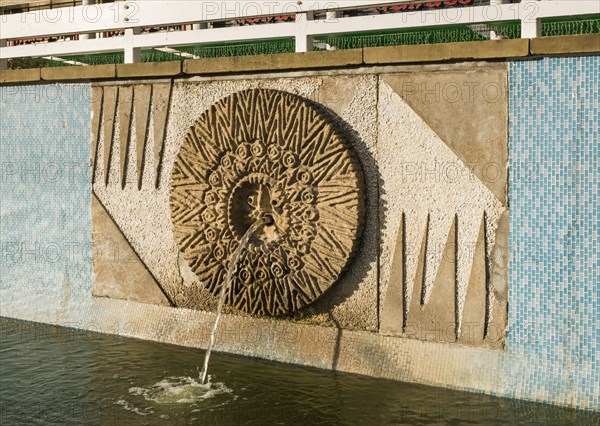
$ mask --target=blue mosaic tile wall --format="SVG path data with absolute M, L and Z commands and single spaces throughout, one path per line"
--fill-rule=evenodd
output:
M 47 321 L 59 316 L 66 300 L 80 296 L 88 299 L 91 291 L 91 188 L 89 175 L 91 91 L 89 85 L 55 85 L 0 87 L 0 250 L 0 293 L 3 303 L 10 303 L 11 299 L 22 306 L 24 318 L 43 318 Z
M 509 332 L 507 338 L 508 354 L 534 358 L 541 363 L 531 372 L 525 373 L 529 383 L 518 383 L 522 376 L 514 377 L 520 394 L 532 394 L 534 389 L 543 389 L 549 400 L 560 399 L 560 395 L 575 391 L 581 400 L 571 401 L 574 405 L 600 408 L 600 299 L 600 56 L 571 58 L 548 58 L 532 61 L 511 62 L 510 67 L 510 226 L 511 259 L 510 263 Z

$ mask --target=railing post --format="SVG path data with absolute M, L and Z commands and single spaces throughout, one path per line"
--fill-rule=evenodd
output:
M 6 70 L 8 67 L 8 60 L 4 58 L 0 59 L 0 71 L 2 70 Z M 0 48 L 5 47 L 7 47 L 7 40 L 1 39 L 0 40 Z
M 326 22 L 334 22 L 341 18 L 342 18 L 342 11 L 329 11 L 327 12 L 326 13 Z
M 192 25 L 192 29 L 195 30 L 199 30 L 212 28 L 212 23 L 204 22 L 200 22 L 202 23 L 197 23 Z
M 523 20 L 521 22 L 521 38 L 536 38 L 541 36 L 541 25 L 539 19 L 534 20 L 536 21 L 527 22 Z
M 93 39 L 97 38 L 95 33 L 93 34 L 81 34 L 79 37 L 80 40 Z M 96 0 L 82 0 L 82 6 L 89 6 L 95 4 L 96 4 Z
M 540 5 L 536 0 L 524 0 L 519 4 L 520 8 L 519 8 L 521 23 L 521 38 L 535 38 L 541 36 L 541 20 L 537 17 Z
M 498 7 L 508 2 L 507 0 L 490 0 L 490 7 Z M 489 36 L 490 40 L 494 40 L 501 39 L 501 37 L 496 31 L 492 30 L 489 31 Z
M 314 12 L 296 13 L 296 29 L 295 42 L 296 52 L 308 52 L 313 50 L 313 36 L 308 34 L 308 22 L 314 19 Z
M 141 28 L 126 28 L 125 31 L 124 41 L 125 45 L 124 50 L 124 63 L 128 64 L 133 63 L 137 63 L 141 62 L 141 48 L 135 48 L 133 42 L 134 44 L 134 36 L 141 33 Z

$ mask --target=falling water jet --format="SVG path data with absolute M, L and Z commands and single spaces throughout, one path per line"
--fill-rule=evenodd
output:
M 215 339 L 215 334 L 221 317 L 222 309 L 228 289 L 230 287 L 235 267 L 241 257 L 243 250 L 254 233 L 262 226 L 266 224 L 270 226 L 274 223 L 273 216 L 266 214 L 259 219 L 246 231 L 232 257 L 226 276 L 225 281 L 222 285 L 218 303 L 216 319 L 210 334 L 210 343 L 205 355 L 203 369 L 200 375 L 202 385 L 205 384 L 208 368 L 209 360 Z

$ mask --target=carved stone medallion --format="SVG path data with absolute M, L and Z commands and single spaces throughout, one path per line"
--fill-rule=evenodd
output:
M 309 101 L 289 93 L 259 89 L 238 92 L 218 102 L 204 112 L 189 130 L 174 165 L 170 200 L 175 239 L 192 270 L 211 293 L 218 297 L 233 254 L 246 231 L 265 213 L 274 219 L 253 236 L 235 267 L 234 277 L 225 300 L 229 306 L 248 313 L 263 315 L 281 315 L 300 309 L 316 299 L 339 279 L 358 247 L 364 216 L 364 188 L 361 168 L 343 137 L 327 116 Z

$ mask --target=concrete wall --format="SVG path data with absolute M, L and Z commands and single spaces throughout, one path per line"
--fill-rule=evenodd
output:
M 382 229 L 379 259 L 372 267 L 378 278 L 369 300 L 356 303 L 357 317 L 342 328 L 321 326 L 327 322 L 306 320 L 296 322 L 226 315 L 217 339 L 217 350 L 325 368 L 596 410 L 600 408 L 598 354 L 598 226 L 599 219 L 598 164 L 598 56 L 575 58 L 555 58 L 509 63 L 505 96 L 510 148 L 510 266 L 508 330 L 504 349 L 425 341 L 404 337 L 401 332 L 381 333 L 381 317 L 385 308 L 393 262 L 393 241 L 397 240 L 402 205 L 415 197 L 408 185 L 399 185 L 396 156 L 410 154 L 409 139 L 430 141 L 422 147 L 461 165 L 477 152 L 462 150 L 451 142 L 461 139 L 435 114 L 425 115 L 427 104 L 420 106 L 418 96 L 398 90 L 398 86 L 408 88 L 431 72 L 430 81 L 448 78 L 449 73 L 468 74 L 469 67 L 487 83 L 506 77 L 507 67 L 489 64 L 447 66 L 444 75 L 435 74 L 440 68 L 394 68 L 356 79 L 375 82 L 378 117 L 400 118 L 415 128 L 403 133 L 396 127 L 368 129 L 369 112 L 352 126 L 366 129 L 360 139 L 373 140 L 371 154 L 382 178 L 377 189 L 382 195 L 376 225 Z M 0 284 L 0 315 L 64 325 L 196 347 L 205 347 L 213 313 L 129 301 L 92 297 L 92 251 L 90 147 L 92 88 L 85 84 L 0 87 L 1 177 L 0 243 L 2 248 Z M 466 194 L 483 204 L 466 210 L 467 215 L 479 208 L 491 213 L 496 224 L 491 233 L 496 239 L 506 201 L 497 180 L 484 180 L 472 169 Z M 287 74 L 262 82 L 302 93 L 328 78 L 316 76 L 304 85 L 292 86 L 289 81 L 306 81 Z M 423 190 L 437 191 L 438 209 L 442 214 L 459 194 L 446 193 L 436 180 L 425 180 Z M 441 214 L 438 239 L 443 244 L 449 234 L 447 218 Z M 481 217 L 477 215 L 471 219 L 471 241 L 476 241 Z M 373 316 L 360 314 L 360 306 L 380 305 Z M 489 147 L 485 132 L 477 142 Z M 493 110 L 496 103 L 474 104 Z M 339 310 L 341 305 L 333 300 L 330 307 Z M 127 250 L 118 245 L 108 251 Z M 421 159 L 416 152 L 411 164 Z M 500 143 L 496 156 L 503 156 Z M 226 83 L 205 83 L 217 87 Z M 502 140 L 502 130 L 494 140 Z

